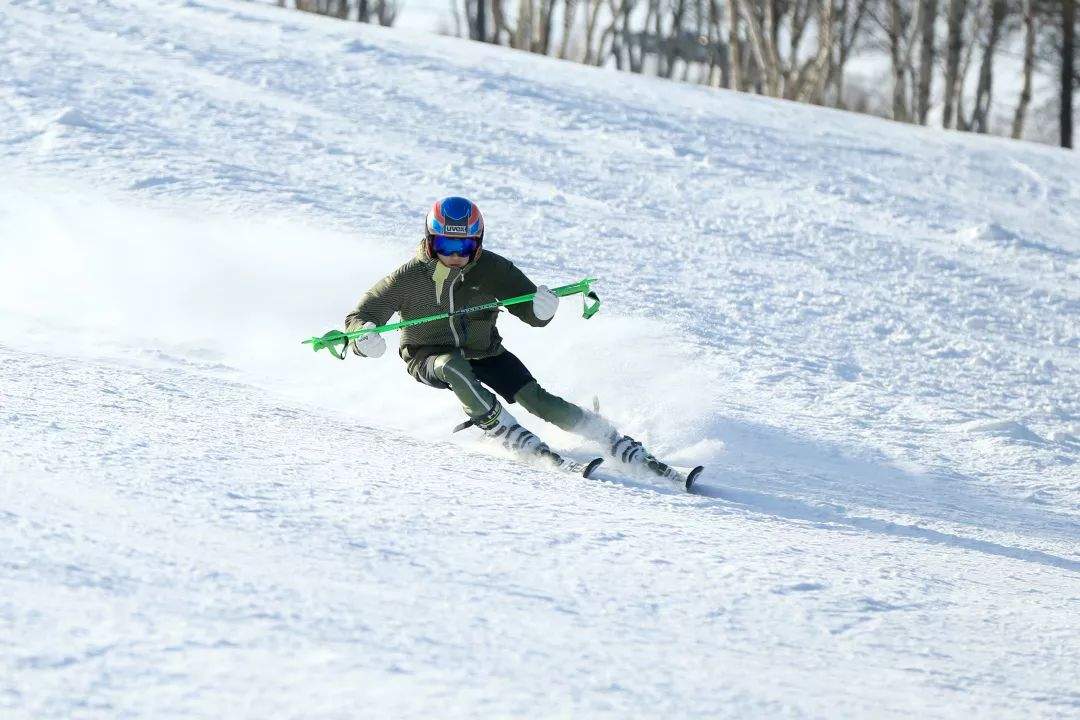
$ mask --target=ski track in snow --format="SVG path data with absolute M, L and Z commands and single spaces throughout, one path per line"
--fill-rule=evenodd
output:
M 1080 715 L 1080 213 L 1080 167 L 1074 152 L 909 127 L 871 118 L 607 72 L 451 39 L 344 23 L 247 3 L 9 0 L 0 11 L 0 168 L 9 184 L 0 199 L 0 600 L 0 711 L 17 717 L 130 716 L 372 716 L 1061 716 Z M 508 342 L 551 390 L 582 402 L 598 392 L 606 413 L 673 463 L 709 465 L 693 497 L 606 464 L 593 482 L 512 463 L 444 430 L 459 419 L 451 400 L 409 380 L 396 359 L 338 364 L 296 342 L 337 322 L 362 290 L 412 252 L 424 207 L 449 191 L 475 197 L 487 216 L 490 244 L 549 286 L 595 274 L 605 310 L 585 324 L 569 299 L 545 332 L 501 323 Z M 594 450 L 534 420 L 555 446 L 583 456 Z

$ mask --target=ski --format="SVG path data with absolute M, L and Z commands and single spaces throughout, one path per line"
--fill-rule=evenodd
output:
M 508 444 L 503 443 L 504 447 L 510 450 L 523 460 L 530 460 L 537 457 L 543 458 L 550 462 L 558 469 L 574 474 L 580 474 L 587 479 L 604 462 L 602 457 L 593 458 L 585 462 L 580 462 L 569 458 L 565 458 L 551 449 L 545 444 L 535 451 L 528 453 L 511 448 Z M 456 433 L 475 425 L 474 420 L 470 419 L 459 424 L 451 432 Z
M 539 454 L 552 462 L 557 468 L 572 473 L 581 475 L 588 479 L 594 471 L 603 463 L 603 458 L 599 457 L 594 458 L 586 462 L 580 462 L 569 458 L 565 458 L 550 449 L 546 448 Z
M 703 466 L 696 466 L 685 474 L 663 462 L 651 455 L 646 454 L 644 464 L 652 472 L 661 477 L 676 483 L 682 485 L 686 492 L 690 492 L 694 483 L 704 468 Z

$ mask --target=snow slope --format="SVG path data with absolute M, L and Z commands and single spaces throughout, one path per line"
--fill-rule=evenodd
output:
M 265 6 L 216 0 L 174 2 L 8 0 L 0 15 L 0 421 L 0 710 L 12 717 L 704 716 L 1065 717 L 1080 713 L 1080 162 L 1054 148 L 913 128 L 865 117 L 608 72 L 458 40 L 337 22 Z M 335 361 L 298 343 L 337 324 L 362 291 L 412 251 L 426 205 L 451 191 L 475 197 L 487 215 L 490 245 L 549 286 L 597 275 L 605 309 L 585 322 L 570 301 L 543 332 L 502 321 L 507 341 L 551 390 L 585 403 L 598 393 L 606 415 L 673 462 L 709 464 L 698 494 L 688 496 L 609 464 L 594 482 L 515 464 L 471 438 L 447 437 L 460 415 L 451 398 L 410 381 L 397 359 Z M 583 456 L 593 449 L 535 419 L 531 426 L 558 447 Z

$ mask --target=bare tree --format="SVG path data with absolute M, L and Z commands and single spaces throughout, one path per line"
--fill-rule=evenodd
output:
M 1013 121 L 1013 135 L 1019 137 L 1032 101 L 1036 62 L 1050 68 L 1052 59 L 1035 55 L 1039 47 L 1075 47 L 1074 32 L 1065 33 L 1065 15 L 1070 12 L 1075 27 L 1075 0 L 452 0 L 460 35 L 538 53 L 553 54 L 599 66 L 612 64 L 616 69 L 814 103 L 826 102 L 860 111 L 890 114 L 897 120 L 926 124 L 936 88 L 941 87 L 943 127 L 989 132 L 993 96 L 995 60 L 1013 29 L 1024 28 L 1024 84 Z M 891 101 L 884 109 L 871 88 L 845 88 L 845 69 L 853 54 L 867 48 L 881 48 L 891 57 Z M 1061 61 L 1062 97 L 1072 98 L 1077 66 L 1063 54 L 1053 58 L 1053 66 Z M 338 13 L 354 0 L 293 0 L 316 11 Z M 373 17 L 392 0 L 356 0 L 358 19 Z M 1062 139 L 1072 134 L 1072 114 L 1063 106 L 1061 115 Z M 1060 42 L 1039 42 L 1040 27 L 1061 33 Z M 977 83 L 965 93 L 966 78 Z M 1054 20 L 1039 21 L 1052 11 Z
M 869 0 L 842 0 L 834 15 L 836 30 L 834 34 L 834 51 L 829 73 L 832 87 L 834 105 L 841 108 L 845 107 L 844 92 L 844 70 L 857 41 L 861 37 L 864 22 L 868 15 Z
M 662 63 L 660 77 L 673 78 L 677 61 L 681 57 L 687 6 L 686 0 L 670 0 L 671 21 L 670 28 L 666 34 L 668 39 L 666 46 L 658 55 Z M 661 39 L 664 34 L 658 12 L 657 26 L 657 40 Z
M 540 12 L 535 16 L 537 23 L 533 35 L 532 51 L 541 54 L 549 54 L 553 33 L 554 12 L 555 0 L 537 0 Z
M 776 39 L 779 27 L 776 21 L 774 0 L 768 0 L 754 5 L 748 0 L 739 0 L 739 6 L 749 37 L 749 44 L 758 67 L 762 70 L 765 82 L 765 94 L 778 98 L 781 93 L 780 59 L 776 47 Z
M 744 90 L 743 79 L 744 75 L 741 71 L 742 54 L 741 49 L 741 41 L 739 36 L 740 16 L 740 6 L 743 0 L 729 0 L 730 4 L 728 13 L 729 25 L 729 51 L 731 70 L 727 87 L 733 90 Z
M 748 70 L 756 76 L 763 92 L 771 96 L 815 102 L 820 102 L 825 86 L 829 79 L 832 55 L 834 0 L 732 0 L 728 46 L 731 63 L 731 88 L 749 89 Z M 810 27 L 816 28 L 817 48 L 807 57 L 801 45 Z M 744 50 L 739 28 L 745 28 L 747 37 Z M 781 46 L 781 40 L 786 40 L 786 53 Z
M 558 53 L 558 58 L 565 59 L 568 57 L 568 52 L 570 40 L 573 35 L 573 29 L 576 12 L 578 5 L 578 0 L 565 0 L 563 11 L 563 17 L 562 30 Z
M 931 91 L 936 53 L 936 40 L 935 29 L 938 13 L 938 0 L 921 0 L 921 14 L 922 26 L 920 42 L 920 58 L 918 76 L 918 83 L 915 101 L 916 118 L 919 124 L 926 125 L 930 106 Z
M 965 124 L 979 133 L 988 133 L 988 117 L 992 98 L 993 60 L 1002 31 L 1007 12 L 1006 0 L 992 0 L 987 34 L 984 41 L 974 108 L 972 118 Z
M 1035 62 L 1036 28 L 1036 9 L 1035 0 L 1023 0 L 1024 47 L 1023 66 L 1023 83 L 1012 125 L 1011 137 L 1015 139 L 1021 139 L 1028 109 L 1032 95 L 1032 85 Z
M 817 26 L 817 34 L 818 46 L 815 55 L 805 60 L 796 74 L 794 86 L 787 96 L 800 101 L 821 104 L 829 77 L 829 69 L 832 56 L 833 36 L 833 0 L 819 0 L 816 4 L 818 13 Z M 793 58 L 797 48 L 792 48 Z
M 487 13 L 485 0 L 475 0 L 475 12 L 474 29 L 475 39 L 483 42 L 487 42 L 487 25 L 486 21 Z
M 1060 146 L 1067 148 L 1073 148 L 1073 88 L 1077 81 L 1075 67 L 1075 37 L 1076 15 L 1075 0 L 1062 0 L 1062 32 L 1060 98 Z
M 516 47 L 514 43 L 515 32 L 508 26 L 504 4 L 505 0 L 491 0 L 490 4 L 493 22 L 494 26 L 491 38 L 492 42 L 499 44 L 508 44 L 512 47 Z
M 708 12 L 706 40 L 709 56 L 709 61 L 703 82 L 711 87 L 729 87 L 730 78 L 730 51 L 723 44 L 722 38 L 723 32 L 723 21 L 719 0 L 708 0 Z
M 914 73 L 912 57 L 918 31 L 921 29 L 920 16 L 925 3 L 916 0 L 912 7 L 906 6 L 899 0 L 889 0 L 889 21 L 886 31 L 889 44 L 893 82 L 892 105 L 892 118 L 899 121 L 909 121 L 912 117 L 909 104 L 908 80 Z
M 603 0 L 586 0 L 585 25 L 585 43 L 584 56 L 582 61 L 586 64 L 596 64 L 595 45 L 594 43 L 595 31 L 603 2 Z
M 373 5 L 370 0 L 356 0 L 356 10 L 355 14 L 357 21 L 366 23 L 374 21 L 385 26 L 391 26 L 396 19 L 400 5 L 394 0 L 375 0 Z M 294 7 L 300 11 L 324 15 L 344 20 L 349 19 L 353 7 L 352 0 L 295 0 Z M 278 0 L 279 6 L 285 7 L 285 0 Z
M 947 26 L 947 53 L 944 84 L 944 90 L 943 127 L 948 128 L 953 126 L 954 110 L 961 83 L 960 66 L 963 47 L 963 27 L 967 6 L 967 0 L 949 0 Z

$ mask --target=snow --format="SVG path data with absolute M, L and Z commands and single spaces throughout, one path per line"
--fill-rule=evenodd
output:
M 878 119 L 615 73 L 429 34 L 372 27 L 227 0 L 57 2 L 10 0 L 0 17 L 0 445 L 0 709 L 5 717 L 707 716 L 712 717 L 1066 717 L 1080 714 L 1080 167 L 1074 152 L 905 126 Z M 490 245 L 550 287 L 596 275 L 604 309 L 585 322 L 571 297 L 544 331 L 503 319 L 506 341 L 551 391 L 587 405 L 598 394 L 604 412 L 671 462 L 709 466 L 693 496 L 607 463 L 593 481 L 515 463 L 471 437 L 447 435 L 461 415 L 452 398 L 412 382 L 397 359 L 336 361 L 299 343 L 334 326 L 369 285 L 412 253 L 425 206 L 449 192 L 473 196 L 486 212 Z M 595 449 L 535 419 L 529 425 L 558 448 L 581 458 Z

